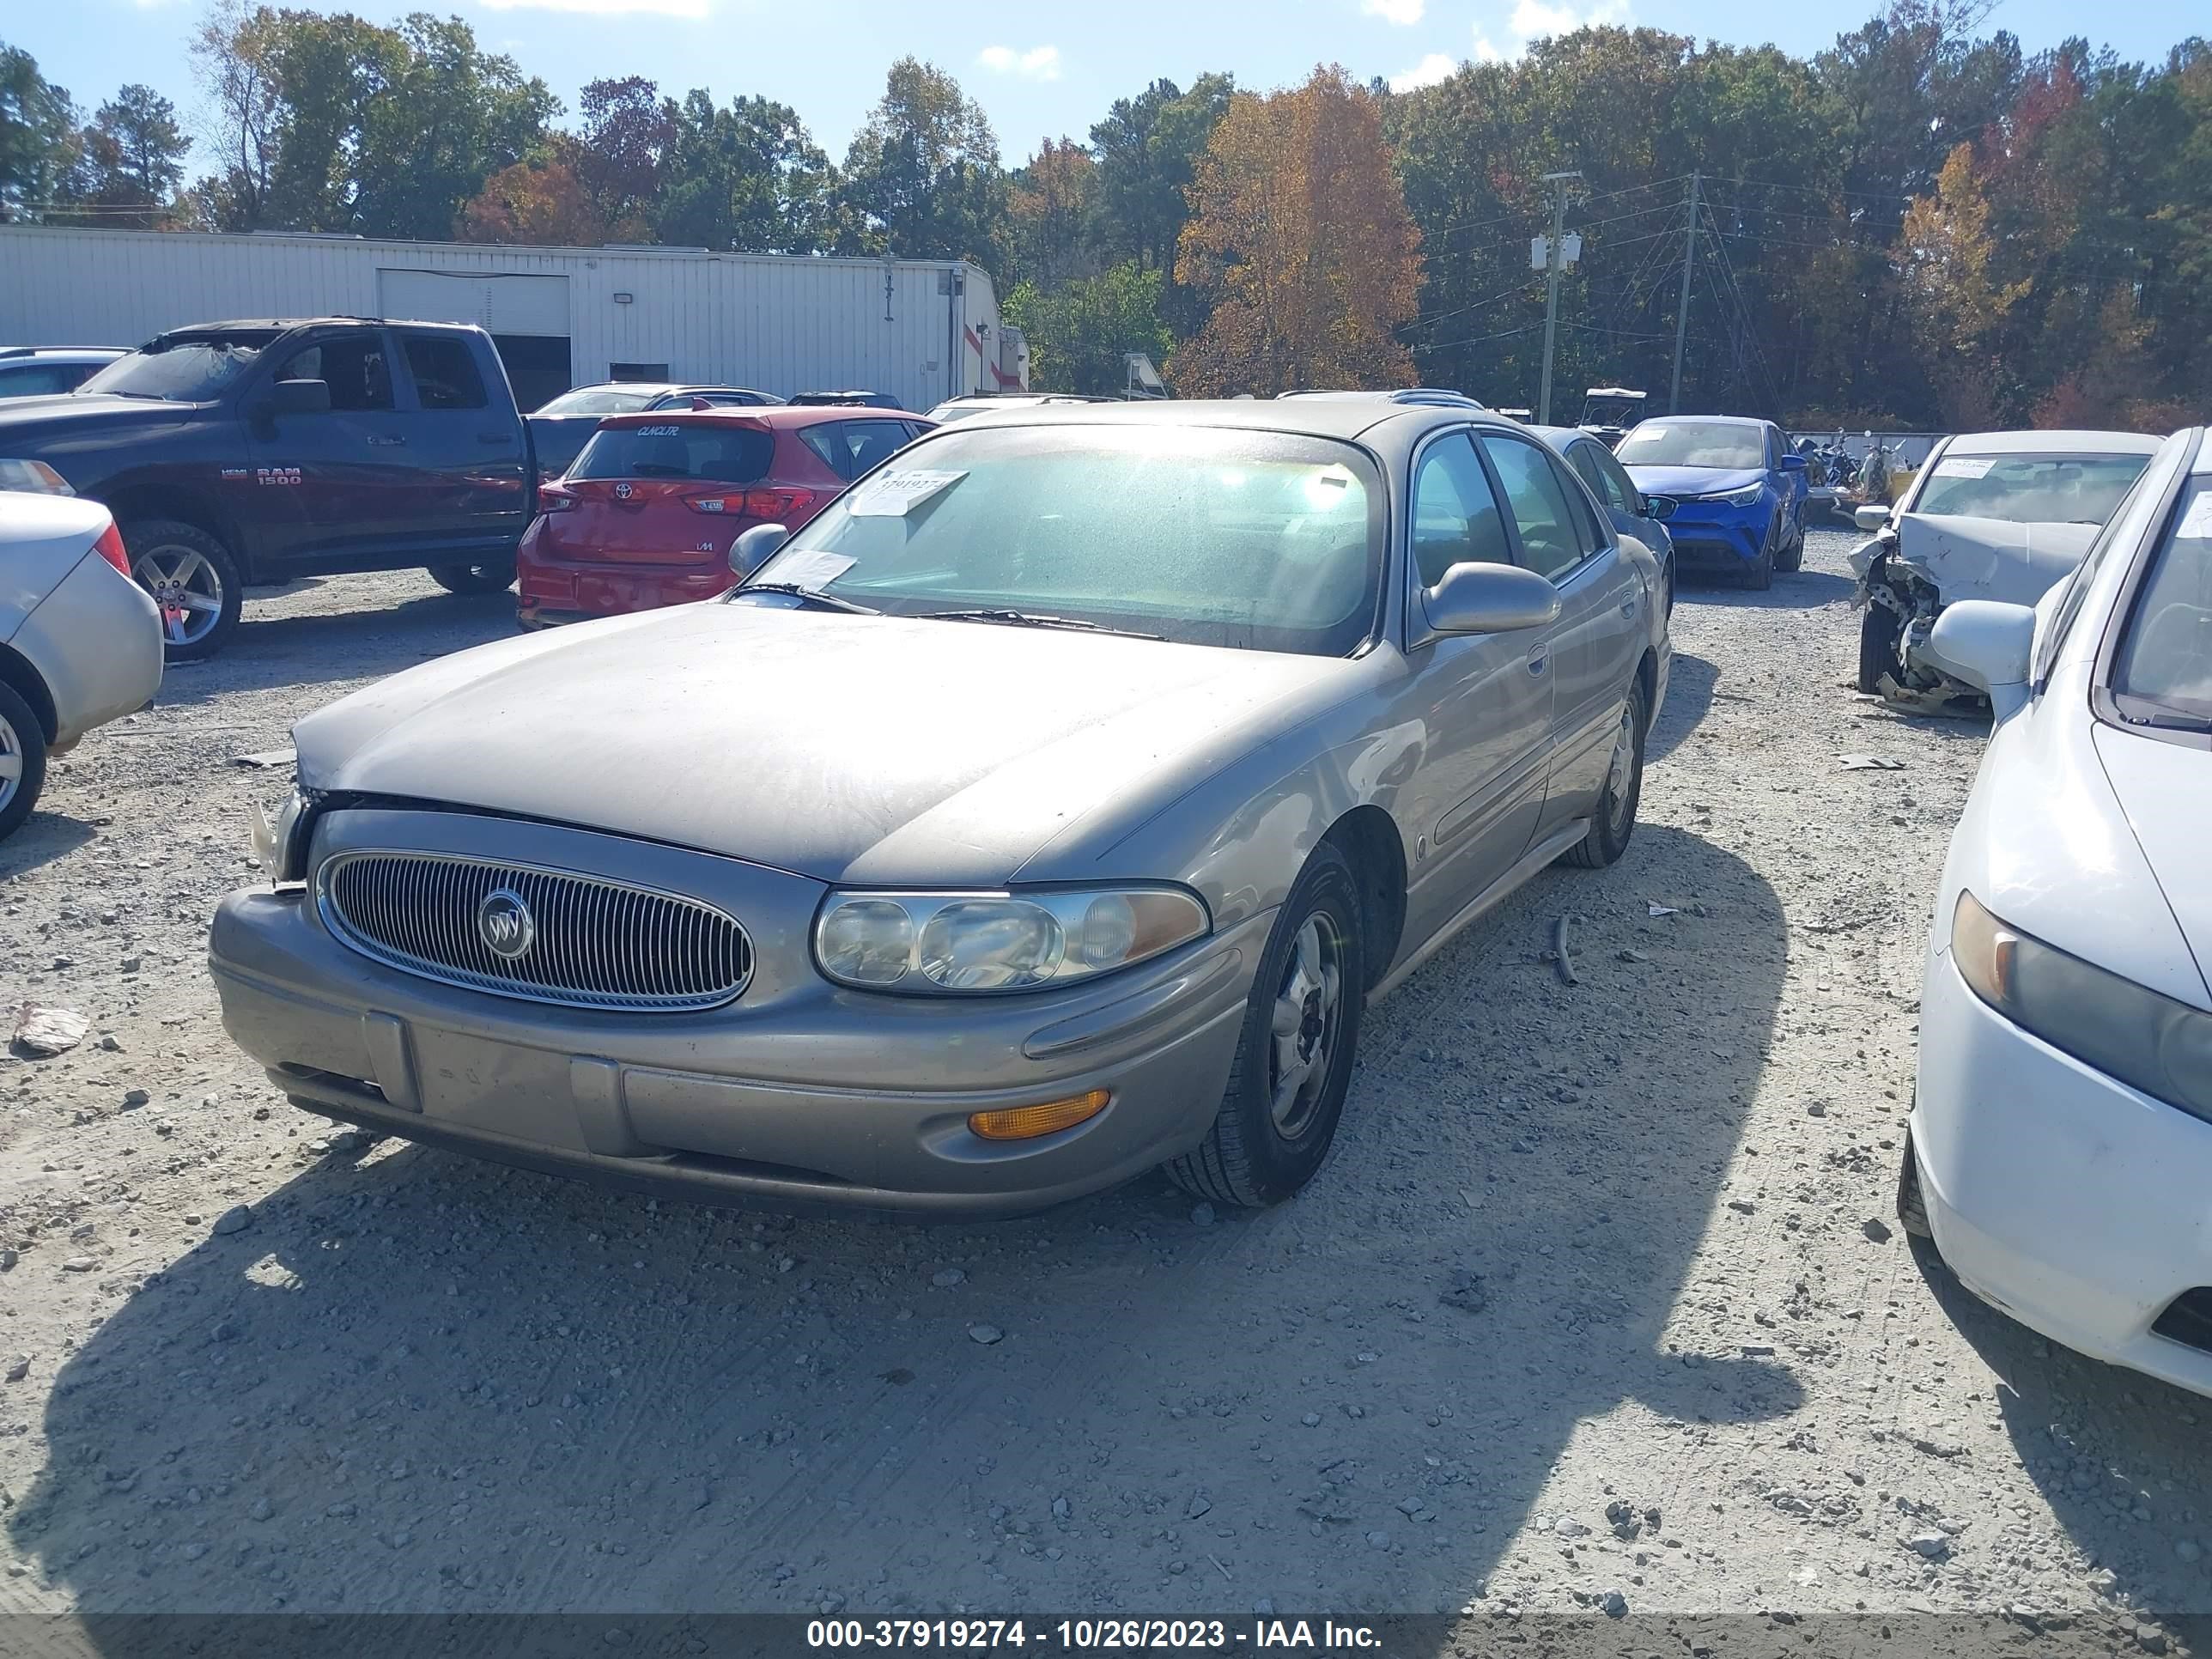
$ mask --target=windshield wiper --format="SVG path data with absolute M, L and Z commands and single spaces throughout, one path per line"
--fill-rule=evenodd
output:
M 738 595 L 768 593 L 790 596 L 825 609 L 849 614 L 864 615 L 881 615 L 878 610 L 793 583 L 769 581 L 749 584 L 734 591 Z
M 999 608 L 979 608 L 913 613 L 919 618 L 1097 632 L 1129 638 L 1164 641 L 1164 635 L 1111 627 L 1083 619 Z

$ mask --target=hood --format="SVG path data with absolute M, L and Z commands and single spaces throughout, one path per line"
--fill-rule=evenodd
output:
M 197 405 L 153 399 L 79 392 L 15 399 L 0 399 L 0 457 L 11 454 L 9 440 L 66 434 L 72 437 L 104 428 L 179 424 L 191 416 Z
M 2212 990 L 2212 866 L 2203 857 L 2204 826 L 2212 821 L 2212 750 L 2117 729 L 2100 722 L 2094 732 L 2095 749 L 2123 811 L 2208 986 Z
M 1625 469 L 1644 494 L 1665 495 L 1680 499 L 1724 494 L 1765 482 L 1767 475 L 1763 469 L 1723 468 L 1680 465 L 1629 465 Z
M 303 787 L 431 800 L 565 823 L 700 848 L 835 882 L 996 885 L 1097 809 L 1155 797 L 1162 805 L 1300 717 L 1346 695 L 1353 664 L 1339 659 L 1197 647 L 1060 630 L 877 617 L 711 602 L 590 623 L 465 651 L 392 678 L 307 717 L 295 730 Z
M 1906 513 L 1896 520 L 1899 556 L 1934 583 L 1944 605 L 1964 599 L 1984 599 L 2033 606 L 2045 592 L 2078 566 L 2101 529 L 2092 524 L 2019 523 L 1977 518 Z

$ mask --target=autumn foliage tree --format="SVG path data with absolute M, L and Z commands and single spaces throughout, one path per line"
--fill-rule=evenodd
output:
M 1383 386 L 1411 383 L 1413 358 L 1394 331 L 1415 316 L 1422 276 L 1420 240 L 1390 159 L 1377 97 L 1333 67 L 1318 69 L 1303 87 L 1265 96 L 1238 93 L 1213 132 L 1188 193 L 1192 216 L 1181 236 L 1176 276 L 1212 301 L 1206 326 L 1175 355 L 1170 374 L 1183 395 L 1270 394 L 1294 387 Z
M 1955 429 L 1989 426 L 2000 402 L 1996 363 L 1986 346 L 1990 336 L 2027 289 L 2027 283 L 2000 284 L 1992 270 L 1996 246 L 1989 228 L 1990 210 L 1978 175 L 1972 144 L 1955 146 L 1937 175 L 1934 194 L 1914 198 L 1905 212 L 1899 241 L 1899 260 L 1905 304 L 1946 422 Z
M 556 246 L 597 246 L 609 240 L 609 227 L 567 159 L 536 159 L 509 166 L 489 178 L 482 191 L 464 205 L 456 228 L 459 239 L 471 242 Z

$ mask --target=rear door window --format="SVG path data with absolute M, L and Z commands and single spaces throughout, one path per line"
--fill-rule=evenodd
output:
M 801 428 L 800 439 L 842 478 L 848 482 L 857 478 L 893 454 L 909 441 L 911 429 L 904 422 L 878 419 L 824 422 Z
M 647 421 L 637 424 L 601 428 L 593 433 L 566 476 L 570 479 L 695 480 L 738 483 L 757 482 L 767 473 L 775 446 L 771 434 L 758 428 L 696 421 Z
M 488 401 L 483 382 L 465 340 L 453 335 L 402 331 L 403 349 L 421 406 L 427 410 L 462 410 L 483 408 Z
M 1568 451 L 1569 462 L 1607 506 L 1625 512 L 1633 513 L 1633 502 L 1626 490 L 1625 475 L 1616 477 L 1617 465 L 1608 471 L 1609 455 L 1601 459 L 1602 446 L 1594 443 L 1577 443 Z
M 1592 551 L 1595 526 L 1589 524 L 1586 503 L 1579 513 L 1569 493 L 1569 486 L 1547 455 L 1532 442 L 1502 434 L 1486 433 L 1480 445 L 1494 466 L 1518 532 L 1526 564 L 1539 574 L 1555 579 L 1577 567 Z

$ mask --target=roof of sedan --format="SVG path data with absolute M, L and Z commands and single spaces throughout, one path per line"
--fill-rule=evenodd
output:
M 981 412 L 958 422 L 963 432 L 1003 425 L 1195 426 L 1286 433 L 1350 440 L 1393 422 L 1425 426 L 1443 422 L 1474 422 L 1509 427 L 1514 424 L 1472 405 L 1405 404 L 1362 399 L 1315 397 L 1285 399 L 1152 400 L 1097 404 L 1054 404 Z
M 773 428 L 795 427 L 874 417 L 889 420 L 906 420 L 928 425 L 927 417 L 903 410 L 872 409 L 860 410 L 850 405 L 801 405 L 782 404 L 753 405 L 717 404 L 704 408 L 680 406 L 611 413 L 600 417 L 601 426 L 620 428 L 668 423 L 678 420 L 711 422 L 730 422 Z
M 2164 440 L 2146 434 L 2111 431 L 2078 429 L 2075 430 L 2021 430 L 1961 434 L 1954 438 L 1945 453 L 1951 456 L 2011 456 L 2041 453 L 2148 455 L 2155 452 Z

